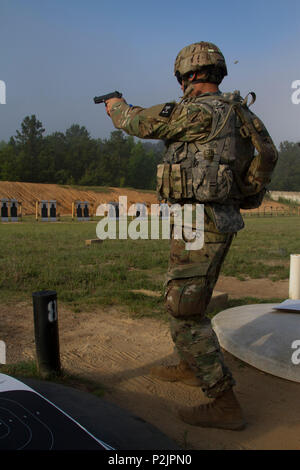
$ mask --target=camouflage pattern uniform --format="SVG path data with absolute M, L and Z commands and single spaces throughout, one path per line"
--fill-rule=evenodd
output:
M 201 382 L 201 388 L 208 397 L 214 398 L 221 395 L 235 384 L 233 377 L 225 365 L 217 338 L 211 326 L 210 319 L 205 316 L 205 312 L 210 300 L 223 262 L 231 244 L 234 235 L 234 231 L 223 233 L 217 230 L 210 204 L 205 204 L 204 237 L 204 247 L 200 250 L 185 250 L 185 240 L 171 239 L 170 257 L 165 294 L 165 301 L 167 310 L 170 315 L 171 335 L 179 355 L 190 367 Z M 120 101 L 112 106 L 110 114 L 115 127 L 123 130 L 128 134 L 145 139 L 161 139 L 165 141 L 167 148 L 173 142 L 200 142 L 211 133 L 212 117 L 208 109 L 204 106 L 192 106 L 196 96 L 181 103 L 171 103 L 172 112 L 163 112 L 170 107 L 170 103 L 166 103 L 147 108 L 132 106 Z M 228 222 L 231 206 L 224 208 L 221 217 Z M 219 92 L 213 94 L 219 96 Z

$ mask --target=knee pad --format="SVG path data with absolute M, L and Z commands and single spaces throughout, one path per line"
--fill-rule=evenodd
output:
M 179 317 L 204 316 L 207 304 L 207 293 L 205 278 L 204 279 L 186 280 L 180 280 L 172 281 L 168 284 L 165 296 L 165 302 L 168 313 L 175 317 Z

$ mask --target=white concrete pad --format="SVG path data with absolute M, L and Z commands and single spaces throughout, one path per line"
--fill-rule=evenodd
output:
M 256 304 L 254 305 L 246 305 L 225 310 L 217 314 L 212 320 L 212 325 L 218 337 L 220 344 L 225 350 L 247 363 L 263 371 L 282 378 L 300 383 L 300 317 L 299 313 L 293 313 L 281 312 L 271 308 L 278 304 Z

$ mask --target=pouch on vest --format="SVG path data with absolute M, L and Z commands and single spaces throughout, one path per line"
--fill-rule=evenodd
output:
M 157 192 L 159 200 L 161 200 L 168 199 L 170 195 L 170 171 L 171 165 L 167 164 L 161 164 L 157 165 Z
M 196 200 L 200 202 L 217 201 L 225 201 L 229 197 L 233 182 L 233 174 L 228 164 L 219 164 L 220 158 L 219 156 L 214 156 L 212 160 L 203 160 L 199 162 L 198 166 L 192 168 L 193 191 Z
M 182 177 L 180 164 L 172 164 L 171 167 L 171 173 L 170 177 L 171 183 L 170 195 L 172 199 L 178 200 L 182 198 L 183 190 L 183 181 Z
M 221 157 L 214 156 L 212 160 L 206 159 L 199 161 L 197 166 L 192 167 L 191 176 L 181 164 L 159 164 L 157 167 L 157 192 L 160 200 L 169 199 L 172 201 L 178 201 L 191 198 L 195 199 L 199 202 L 216 201 L 221 202 L 227 200 L 233 184 L 233 173 L 228 165 L 219 163 Z
M 179 164 L 159 164 L 157 167 L 157 191 L 159 200 L 169 199 L 171 201 L 178 201 L 184 198 L 189 198 L 193 196 L 192 189 L 192 182 L 187 176 L 185 169 Z
M 244 222 L 239 210 L 239 208 L 233 205 L 224 205 L 216 203 L 210 203 L 209 206 L 211 210 L 211 215 L 215 225 L 217 229 L 220 233 L 234 233 L 244 228 Z

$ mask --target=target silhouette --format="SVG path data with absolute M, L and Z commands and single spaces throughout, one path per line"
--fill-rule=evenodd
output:
M 0 374 L 0 450 L 108 450 L 112 449 L 109 445 L 96 438 L 71 417 L 54 404 L 26 385 L 19 381 L 4 374 Z

